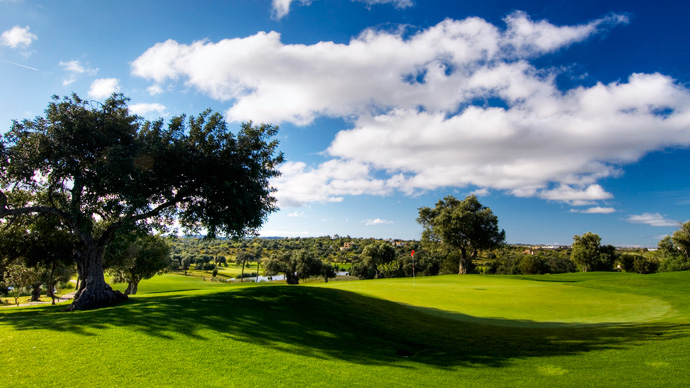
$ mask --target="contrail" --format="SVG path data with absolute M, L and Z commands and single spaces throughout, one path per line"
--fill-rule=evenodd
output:
M 24 65 L 8 61 L 4 60 L 3 61 L 3 62 L 17 66 L 21 67 L 35 71 L 39 71 L 39 69 L 38 69 Z

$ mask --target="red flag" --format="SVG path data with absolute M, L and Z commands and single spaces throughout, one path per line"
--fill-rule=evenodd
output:
M 413 257 L 415 252 L 416 251 L 412 250 L 411 255 Z

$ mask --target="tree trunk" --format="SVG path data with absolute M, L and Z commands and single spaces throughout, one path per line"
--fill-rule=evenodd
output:
M 243 259 L 242 264 L 241 281 L 242 282 L 243 282 L 244 276 L 245 262 Z
M 136 281 L 130 282 L 129 281 L 128 286 L 125 291 L 125 295 L 133 295 L 137 293 L 138 285 L 139 281 L 138 280 Z
M 467 253 L 465 249 L 461 249 L 461 256 L 459 262 L 459 270 L 458 274 L 465 274 L 467 273 L 467 269 L 465 267 L 465 262 L 467 255 Z
M 123 294 L 119 291 L 115 291 L 105 282 L 103 266 L 103 258 L 105 247 L 98 247 L 94 245 L 85 249 L 77 255 L 79 274 L 81 279 L 81 283 L 71 305 L 67 309 L 68 311 L 85 310 L 111 306 L 121 302 L 127 300 L 127 295 Z
M 41 291 L 41 284 L 43 283 L 37 283 L 32 285 L 31 301 L 40 301 Z
M 47 295 L 51 298 L 53 306 L 55 303 L 55 286 L 56 282 L 54 280 L 54 276 L 57 266 L 57 260 L 54 260 L 52 264 L 51 271 L 49 275 L 49 279 L 47 287 Z
M 285 273 L 287 284 L 299 284 L 299 277 L 294 274 L 294 273 L 287 272 Z

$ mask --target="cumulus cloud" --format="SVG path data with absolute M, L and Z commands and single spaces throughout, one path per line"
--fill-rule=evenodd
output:
M 282 206 L 295 207 L 312 202 L 341 202 L 345 195 L 359 195 L 363 194 L 382 195 L 390 194 L 394 188 L 389 185 L 387 181 L 373 178 L 370 167 L 363 163 L 351 162 L 339 160 L 330 160 L 312 168 L 301 162 L 288 162 L 283 164 L 280 169 L 282 175 L 274 180 L 273 185 L 279 190 L 274 194 Z
M 377 218 L 375 219 L 371 219 L 363 221 L 363 224 L 364 222 L 365 226 L 369 226 L 385 224 L 391 224 L 394 222 L 383 219 Z
M 304 212 L 295 211 L 290 213 L 289 212 L 288 217 L 302 218 L 304 218 L 306 217 Z
M 291 3 L 295 2 L 299 2 L 303 5 L 310 5 L 312 0 L 272 0 L 272 14 L 273 18 L 278 20 L 283 18 L 283 17 L 287 16 L 290 10 Z
M 22 27 L 18 26 L 14 26 L 9 30 L 3 32 L 0 36 L 0 45 L 9 47 L 14 48 L 28 48 L 33 41 L 37 39 L 37 35 L 30 32 L 30 26 Z
M 657 213 L 644 213 L 640 215 L 632 215 L 626 220 L 631 223 L 638 223 L 661 227 L 670 226 L 678 226 L 681 224 L 677 221 L 664 218 L 661 214 Z
M 68 73 L 68 77 L 63 80 L 63 86 L 69 85 L 75 82 L 78 76 L 84 74 L 90 75 L 94 75 L 98 72 L 99 68 L 91 68 L 87 65 L 78 60 L 72 60 L 67 62 L 60 61 L 59 63 L 60 67 L 62 67 L 64 71 Z
M 145 116 L 149 114 L 154 113 L 159 116 L 164 116 L 165 114 L 166 107 L 159 103 L 139 103 L 137 104 L 133 104 L 129 106 L 130 113 L 141 116 Z
M 231 103 L 225 115 L 235 121 L 289 122 L 299 125 L 311 124 L 318 116 L 343 117 L 352 121 L 353 128 L 339 132 L 324 154 L 331 159 L 315 166 L 294 160 L 281 167 L 283 175 L 274 181 L 281 206 L 297 206 L 311 202 L 342 201 L 346 195 L 386 195 L 398 190 L 408 194 L 444 187 L 455 187 L 506 192 L 516 196 L 536 197 L 582 207 L 613 197 L 598 182 L 603 178 L 620 176 L 622 166 L 638 161 L 645 153 L 671 146 L 690 146 L 690 91 L 663 74 L 632 74 L 624 81 L 560 90 L 554 81 L 560 70 L 536 68 L 532 60 L 582 41 L 627 21 L 626 15 L 610 15 L 578 26 L 557 26 L 544 20 L 535 21 L 520 11 L 506 16 L 503 29 L 480 18 L 444 21 L 419 32 L 366 30 L 346 44 L 323 42 L 310 45 L 283 44 L 277 32 L 263 32 L 245 38 L 227 39 L 219 42 L 201 41 L 185 44 L 171 40 L 154 45 L 132 63 L 132 74 L 151 80 L 154 88 L 173 87 L 181 82 L 219 100 Z
M 115 93 L 120 91 L 119 80 L 115 78 L 104 78 L 96 80 L 92 83 L 88 94 L 91 98 L 98 99 L 104 99 Z

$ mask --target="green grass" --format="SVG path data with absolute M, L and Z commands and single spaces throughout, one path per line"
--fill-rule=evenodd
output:
M 435 387 L 456 386 L 602 386 L 690 386 L 690 273 L 643 275 L 596 273 L 525 277 L 495 276 L 442 276 L 412 279 L 320 283 L 300 286 L 213 283 L 179 275 L 157 276 L 140 284 L 140 294 L 121 306 L 93 311 L 65 313 L 64 305 L 0 309 L 0 358 L 3 366 L 0 386 L 27 387 L 97 386 L 101 387 L 168 386 L 238 387 L 261 386 Z

